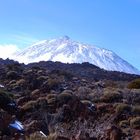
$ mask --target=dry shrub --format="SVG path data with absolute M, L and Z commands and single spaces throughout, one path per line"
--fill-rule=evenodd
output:
M 37 105 L 37 107 L 42 109 L 46 109 L 48 105 L 48 101 L 47 101 L 46 97 L 40 97 L 39 99 L 38 97 L 37 103 L 36 107 Z
M 88 100 L 81 100 L 81 102 L 86 105 L 87 105 L 87 106 L 92 104 L 92 102 Z
M 31 94 L 32 97 L 37 96 L 39 95 L 40 91 L 39 89 L 36 89 L 32 91 Z
M 127 105 L 129 104 L 120 103 L 116 105 L 116 113 L 119 113 L 117 114 L 122 113 L 130 113 L 131 111 L 131 106 Z
M 56 140 L 57 136 L 57 134 L 55 133 L 50 133 L 47 139 L 48 140 Z
M 140 117 L 136 117 L 130 120 L 130 126 L 135 129 L 140 129 Z
M 85 86 L 81 86 L 80 88 L 79 86 L 77 93 L 81 100 L 82 99 L 88 99 L 89 94 L 92 93 L 92 89 L 89 88 Z
M 42 136 L 38 133 L 37 132 L 32 134 L 28 137 L 26 137 L 26 140 L 48 140 L 48 138 Z
M 112 89 L 108 89 L 105 91 L 104 92 L 103 96 L 101 96 L 100 100 L 101 98 L 101 101 L 108 103 L 117 102 L 121 101 L 122 97 L 122 95 L 116 91 L 113 91 L 113 89 L 111 90 Z
M 47 80 L 47 84 L 49 89 L 53 89 L 58 88 L 61 83 L 62 82 L 58 79 L 54 78 L 55 79 L 49 79 Z
M 17 85 L 21 86 L 25 85 L 26 81 L 23 79 L 21 79 L 17 81 L 16 84 Z
M 57 95 L 55 94 L 48 94 L 47 97 L 48 100 L 54 98 L 56 98 Z
M 138 79 L 136 79 L 132 81 L 128 84 L 128 88 L 131 89 L 140 89 L 140 78 Z
M 8 73 L 7 71 L 6 77 L 9 79 L 14 80 L 18 78 L 19 76 L 17 72 L 15 71 L 9 71 Z
M 64 104 L 67 104 L 70 100 L 74 99 L 73 98 L 72 94 L 68 93 L 62 93 L 57 96 L 57 100 L 58 106 L 60 106 Z
M 128 127 L 130 124 L 131 123 L 127 120 L 122 120 L 124 121 L 120 121 L 119 126 L 124 128 L 128 128 Z
M 47 96 L 47 100 L 49 107 L 51 105 L 52 106 L 56 105 L 57 101 L 57 95 L 55 94 L 48 94 Z
M 117 88 L 118 85 L 117 84 L 115 81 L 107 80 L 105 82 L 105 87 L 108 87 Z
M 61 93 L 66 93 L 73 94 L 73 91 L 71 90 L 65 90 Z
M 138 104 L 137 106 L 133 106 L 132 111 L 133 114 L 140 115 L 140 106 Z
M 31 111 L 35 109 L 37 105 L 37 101 L 30 101 L 28 102 L 22 106 L 22 109 L 25 111 Z
M 40 76 L 36 79 L 38 80 L 41 81 L 45 81 L 49 78 L 46 76 Z

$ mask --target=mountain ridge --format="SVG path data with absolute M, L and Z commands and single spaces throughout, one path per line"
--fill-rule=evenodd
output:
M 88 45 L 83 43 L 77 42 L 79 41 L 74 41 L 67 36 L 65 36 L 58 38 L 54 39 L 46 40 L 41 41 L 34 44 L 15 54 L 12 59 L 17 60 L 20 62 L 26 63 L 26 64 L 34 62 L 45 61 L 59 61 L 65 63 L 77 63 L 88 62 L 106 70 L 117 71 L 135 74 L 140 74 L 140 71 L 124 60 L 115 53 L 109 50 L 97 47 L 93 45 Z

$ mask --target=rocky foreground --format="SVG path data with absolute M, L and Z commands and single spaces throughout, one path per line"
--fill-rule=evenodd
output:
M 140 140 L 140 77 L 136 75 L 132 75 L 116 72 L 110 72 L 99 69 L 99 68 L 87 63 L 81 64 L 67 64 L 48 62 L 44 62 L 26 65 L 9 60 L 1 60 L 0 63 L 0 139 L 5 140 L 20 140 L 73 140 Z

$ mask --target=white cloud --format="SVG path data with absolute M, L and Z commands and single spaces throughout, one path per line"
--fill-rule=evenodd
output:
M 5 45 L 0 45 L 0 58 L 6 59 L 7 58 L 11 58 L 13 53 L 14 53 L 19 50 L 17 46 L 18 45 L 10 44 L 3 44 Z

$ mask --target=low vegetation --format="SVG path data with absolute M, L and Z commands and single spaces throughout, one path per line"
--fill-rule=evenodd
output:
M 140 89 L 140 78 L 138 79 L 136 79 L 129 83 L 128 86 L 129 89 Z
M 140 117 L 136 117 L 130 120 L 130 125 L 131 127 L 136 129 L 140 129 Z
M 121 103 L 120 103 L 116 105 L 116 110 L 115 108 L 116 112 L 116 113 L 120 114 L 121 113 L 127 113 L 125 114 L 130 113 L 131 113 L 131 106 L 127 104 Z
M 117 136 L 120 139 L 132 139 L 135 131 L 140 129 L 140 103 L 139 76 L 126 74 L 117 72 L 108 72 L 92 65 L 88 63 L 78 64 L 65 64 L 58 62 L 43 62 L 28 64 L 30 65 L 19 64 L 9 60 L 5 60 L 6 64 L 0 61 L 0 135 L 1 139 L 14 139 L 16 134 L 20 134 L 19 131 L 9 134 L 9 123 L 13 122 L 16 119 L 20 121 L 24 126 L 25 131 L 23 137 L 25 136 L 27 140 L 85 140 L 94 139 L 98 140 L 103 139 L 112 139 Z

